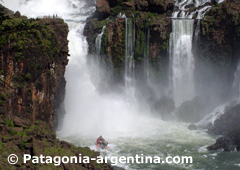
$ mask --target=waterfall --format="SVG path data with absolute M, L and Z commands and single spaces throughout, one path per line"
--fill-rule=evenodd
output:
M 171 76 L 170 83 L 172 87 L 172 93 L 176 106 L 179 106 L 185 101 L 193 99 L 195 97 L 194 76 L 195 65 L 194 61 L 193 52 L 193 37 L 194 39 L 194 47 L 197 48 L 198 41 L 200 32 L 200 21 L 204 16 L 211 8 L 212 6 L 209 5 L 203 6 L 207 3 L 212 2 L 209 0 L 198 0 L 194 1 L 192 0 L 188 0 L 180 1 L 182 0 L 177 0 L 174 6 L 178 7 L 178 11 L 173 12 L 172 17 L 172 32 L 170 36 L 170 48 L 169 48 L 171 71 L 170 69 Z M 194 30 L 194 20 L 192 19 L 195 14 L 197 20 L 198 19 L 195 31 Z M 189 12 L 189 8 L 193 6 L 198 8 L 194 10 L 196 11 Z
M 194 79 L 193 75 L 194 71 L 194 60 L 192 52 L 193 27 L 194 21 L 195 20 L 185 20 L 173 19 L 172 22 L 172 29 L 173 31 L 170 36 L 170 46 L 169 51 L 171 59 L 171 69 L 172 77 L 171 81 L 173 89 L 173 96 L 176 106 L 180 106 L 183 102 L 187 100 L 191 100 L 195 95 L 194 88 Z
M 197 123 L 197 125 L 204 128 L 208 128 L 209 126 L 213 126 L 216 119 L 217 120 L 219 117 L 220 119 L 220 116 L 224 114 L 225 111 L 229 104 L 230 103 L 225 103 L 223 104 L 222 104 L 215 108 L 211 113 L 207 115 L 201 120 Z
M 145 44 L 144 47 L 144 75 L 147 81 L 148 83 L 149 81 L 149 76 L 150 78 L 149 73 L 149 43 L 150 35 L 150 31 L 149 26 L 144 33 Z
M 126 18 L 125 21 L 125 86 L 129 86 L 133 85 L 134 77 L 134 66 L 135 68 L 134 58 L 135 40 L 135 23 L 131 20 L 133 19 Z
M 96 54 L 99 55 L 100 55 L 101 49 L 101 41 L 102 43 L 101 39 L 102 41 L 102 37 L 104 33 L 106 26 L 103 26 L 102 31 L 97 37 L 95 41 L 95 46 Z
M 235 92 L 234 94 L 237 96 L 235 96 L 239 101 L 240 99 L 240 63 L 239 63 L 236 71 L 234 75 L 234 81 L 232 86 Z
M 202 19 L 206 13 L 210 10 L 212 6 L 206 6 L 201 9 L 197 10 L 198 14 L 196 19 Z
M 199 36 L 201 31 L 200 30 L 200 20 L 198 20 L 197 23 L 196 30 L 195 28 L 194 40 L 196 43 L 199 39 Z
M 182 0 L 177 0 L 175 4 L 176 8 L 177 6 L 179 10 L 174 12 L 173 11 L 172 18 L 187 18 L 192 19 L 194 15 L 197 15 L 196 19 L 202 19 L 202 18 L 207 11 L 209 11 L 212 6 L 203 6 L 207 3 L 211 3 L 211 0 L 198 0 L 194 1 L 192 0 L 188 0 L 180 1 Z M 195 11 L 189 12 L 191 6 L 198 7 Z

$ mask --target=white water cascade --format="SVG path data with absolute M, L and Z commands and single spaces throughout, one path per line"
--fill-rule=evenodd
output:
M 194 60 L 192 52 L 193 27 L 194 21 L 195 20 L 185 20 L 173 19 L 172 22 L 172 29 L 173 31 L 170 36 L 170 46 L 169 50 L 170 50 L 172 78 L 171 81 L 173 88 L 173 96 L 176 106 L 180 106 L 183 102 L 187 100 L 191 100 L 195 95 L 194 84 Z
M 226 109 L 229 105 L 229 103 L 226 103 L 222 104 L 215 108 L 211 113 L 207 115 L 201 120 L 195 125 L 197 125 L 204 128 L 208 128 L 214 125 L 215 119 L 216 121 L 219 117 L 220 118 L 221 115 L 223 115 Z
M 135 40 L 135 24 L 132 19 L 126 18 L 125 21 L 125 85 L 128 86 L 132 85 L 134 80 L 134 66 L 135 68 L 134 58 Z
M 235 94 L 236 96 L 234 97 L 238 98 L 236 99 L 240 101 L 240 63 L 239 63 L 236 71 L 234 77 L 234 81 L 232 86 L 234 90 L 236 93 Z
M 149 50 L 150 40 L 149 42 L 150 38 L 150 28 L 148 27 L 144 33 L 144 40 L 145 38 L 144 43 L 145 41 L 144 50 L 144 64 L 143 62 L 144 66 L 144 76 L 146 79 L 149 84 L 150 78 L 149 68 L 150 70 L 149 65 L 149 52 L 150 48 Z
M 135 24 L 131 18 L 125 18 L 125 71 L 124 75 L 125 83 L 125 87 L 126 99 L 130 102 L 135 101 L 135 77 L 134 72 L 135 64 L 134 59 L 135 41 Z
M 193 99 L 196 95 L 195 90 L 194 79 L 194 75 L 195 65 L 193 53 L 193 37 L 194 39 L 194 45 L 197 46 L 197 43 L 200 32 L 200 19 L 202 19 L 206 13 L 213 7 L 209 5 L 203 6 L 207 3 L 212 1 L 208 0 L 195 0 L 197 1 L 187 0 L 182 1 L 180 0 L 176 0 L 175 6 L 179 9 L 177 11 L 173 12 L 172 17 L 172 32 L 170 36 L 170 45 L 169 52 L 171 60 L 170 66 L 171 68 L 171 76 L 170 83 L 172 86 L 172 90 L 173 98 L 177 107 L 181 105 L 185 101 Z M 195 31 L 194 30 L 194 20 L 192 19 L 194 15 L 196 15 L 197 23 Z M 190 5 L 196 7 L 195 11 L 189 12 Z
M 190 0 L 177 0 L 175 4 L 176 7 L 178 7 L 178 10 L 174 12 L 173 11 L 172 18 L 185 18 L 192 19 L 193 15 L 197 15 L 196 19 L 202 19 L 202 18 L 206 12 L 210 10 L 211 6 L 210 5 L 204 6 L 207 3 L 211 3 L 211 0 L 198 0 L 194 1 Z M 193 6 L 199 9 L 194 10 L 196 11 L 189 12 L 190 7 L 192 7 Z
M 95 41 L 95 44 L 96 48 L 95 46 L 96 54 L 99 55 L 100 55 L 101 49 L 102 36 L 103 36 L 106 26 L 103 26 L 102 31 L 97 37 Z

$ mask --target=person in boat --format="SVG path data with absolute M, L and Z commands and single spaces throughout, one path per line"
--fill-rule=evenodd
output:
M 102 144 L 106 146 L 105 147 L 106 149 L 108 142 L 107 144 L 106 140 L 101 136 L 97 138 L 96 143 L 97 147 L 101 146 Z

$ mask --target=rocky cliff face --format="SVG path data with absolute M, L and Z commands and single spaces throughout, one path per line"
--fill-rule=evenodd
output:
M 236 71 L 237 65 L 239 61 L 239 48 L 240 36 L 239 32 L 240 24 L 239 10 L 240 4 L 238 1 L 233 1 L 227 0 L 222 3 L 212 7 L 210 11 L 206 13 L 205 17 L 201 20 L 200 31 L 201 31 L 198 43 L 196 49 L 195 54 L 197 62 L 196 69 L 196 77 L 199 85 L 201 86 L 204 85 L 200 82 L 208 82 L 209 89 L 214 89 L 220 100 L 228 96 L 229 89 L 232 85 L 234 77 L 234 72 Z
M 54 121 L 56 117 L 55 110 L 63 101 L 65 93 L 65 77 L 64 79 L 65 67 L 68 62 L 68 43 L 67 39 L 68 31 L 68 27 L 62 19 L 56 18 L 32 19 L 23 18 L 19 12 L 12 17 L 3 19 L 0 28 L 1 37 L 0 38 L 0 84 L 1 92 L 0 107 L 1 119 L 11 119 L 16 116 L 34 121 L 36 120 L 40 120 L 50 124 L 54 127 Z
M 211 150 L 223 149 L 225 151 L 233 151 L 237 150 L 240 151 L 240 104 L 238 104 L 224 113 L 221 117 L 214 122 L 214 126 L 207 132 L 217 135 L 223 135 L 223 137 L 219 138 L 214 145 L 209 146 L 208 149 Z
M 132 18 L 135 26 L 135 42 L 134 59 L 137 71 L 138 72 L 142 72 L 143 62 L 144 48 L 146 45 L 146 38 L 148 30 L 150 31 L 149 44 L 150 53 L 148 58 L 150 65 L 154 66 L 154 71 L 157 79 L 162 80 L 167 73 L 167 68 L 166 66 L 168 62 L 167 53 L 168 40 L 171 32 L 171 20 L 165 16 L 171 15 L 173 8 L 174 1 L 160 1 L 156 0 L 142 1 L 137 0 L 133 1 L 121 1 L 117 0 L 115 1 L 99 0 L 97 3 L 97 9 L 93 16 L 89 18 L 85 30 L 85 34 L 89 45 L 89 51 L 93 54 L 95 50 L 95 40 L 97 36 L 101 31 L 103 26 L 106 25 L 106 28 L 102 38 L 101 49 L 100 55 L 106 65 L 113 65 L 115 76 L 115 80 L 119 82 L 123 77 L 123 72 L 125 57 L 125 48 L 126 24 L 125 19 L 118 15 L 121 14 L 125 14 L 128 18 Z

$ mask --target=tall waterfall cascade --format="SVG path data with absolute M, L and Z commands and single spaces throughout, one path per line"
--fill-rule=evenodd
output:
M 192 49 L 193 51 L 193 43 L 195 48 L 197 44 L 199 39 L 200 29 L 200 21 L 204 16 L 211 8 L 213 6 L 207 5 L 212 1 L 208 0 L 198 0 L 194 1 L 190 0 L 177 0 L 175 4 L 178 10 L 174 11 L 172 15 L 172 32 L 170 36 L 169 52 L 170 56 L 170 68 L 171 66 L 170 73 L 171 73 L 170 84 L 172 87 L 172 95 L 174 100 L 177 107 L 181 105 L 185 101 L 193 99 L 197 95 L 195 94 L 194 77 L 195 63 L 193 54 Z M 197 24 L 194 31 L 194 19 L 192 18 L 198 19 Z M 189 12 L 189 8 L 193 6 L 197 8 L 193 11 Z
M 194 60 L 192 52 L 193 27 L 194 21 L 195 20 L 180 20 L 176 19 L 178 20 L 172 20 L 172 29 L 173 31 L 170 36 L 170 46 L 169 51 L 171 59 L 171 67 L 172 77 L 171 81 L 173 89 L 173 98 L 175 102 L 176 106 L 180 106 L 183 102 L 187 100 L 191 100 L 195 95 L 194 88 L 194 79 L 193 75 L 194 71 Z
M 132 19 L 126 18 L 125 21 L 125 85 L 126 87 L 129 86 L 133 85 L 134 81 L 134 70 L 135 66 L 134 59 L 135 41 L 135 24 Z
M 234 81 L 232 86 L 234 90 L 236 93 L 235 93 L 237 100 L 240 100 L 240 63 L 239 63 L 236 71 L 234 75 Z
M 150 48 L 149 50 L 150 40 L 149 42 L 150 38 L 150 31 L 149 26 L 144 33 L 145 44 L 144 47 L 144 76 L 146 79 L 148 83 L 150 78 L 150 77 L 149 73 L 150 75 L 149 70 L 149 52 Z
M 102 31 L 97 37 L 95 41 L 95 46 L 96 54 L 99 55 L 101 51 L 101 47 L 102 37 L 104 33 L 106 26 L 103 26 Z

